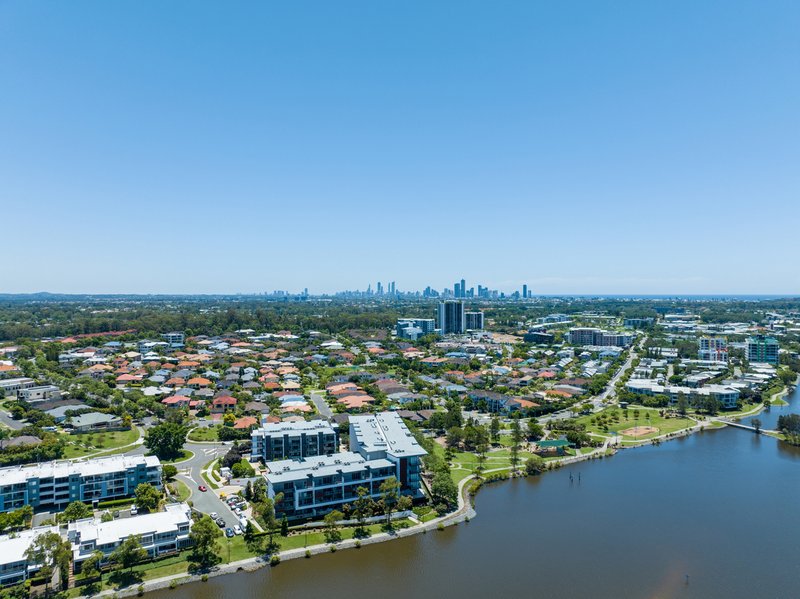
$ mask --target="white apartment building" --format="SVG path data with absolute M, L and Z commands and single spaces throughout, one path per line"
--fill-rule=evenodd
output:
M 97 518 L 89 518 L 70 523 L 67 529 L 67 538 L 72 546 L 74 572 L 80 572 L 82 563 L 97 550 L 107 557 L 124 541 L 131 536 L 138 535 L 141 544 L 151 558 L 155 558 L 174 553 L 191 546 L 190 533 L 192 523 L 190 507 L 185 503 L 167 505 L 164 511 L 104 522 Z
M 161 464 L 157 457 L 119 455 L 82 461 L 54 461 L 37 464 L 0 468 L 0 512 L 7 512 L 29 504 L 34 508 L 59 509 L 74 501 L 91 502 L 133 496 L 137 484 L 148 483 L 157 488 L 161 487 Z

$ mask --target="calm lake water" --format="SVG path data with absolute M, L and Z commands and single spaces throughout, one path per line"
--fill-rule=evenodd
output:
M 362 598 L 457 597 L 652 598 L 800 598 L 800 449 L 741 430 L 729 428 L 701 433 L 657 446 L 624 451 L 610 459 L 581 463 L 543 476 L 491 485 L 481 490 L 477 498 L 478 517 L 468 524 L 373 546 L 285 562 L 253 573 L 239 573 L 151 595 L 159 599 L 251 599 L 267 597 L 345 599 Z M 778 415 L 792 408 L 774 408 L 760 416 L 764 428 L 773 428 Z M 794 411 L 800 408 L 800 393 L 796 390 L 790 399 Z

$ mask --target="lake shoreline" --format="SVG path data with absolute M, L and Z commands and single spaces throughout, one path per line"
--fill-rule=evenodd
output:
M 469 475 L 458 483 L 459 505 L 456 511 L 423 523 L 389 533 L 382 532 L 363 539 L 348 539 L 335 544 L 336 551 L 358 549 L 371 545 L 430 532 L 437 532 L 462 523 L 468 523 L 478 515 L 473 504 L 478 489 L 472 492 L 471 487 L 476 475 Z M 93 595 L 91 597 L 132 597 L 155 591 L 169 589 L 188 584 L 201 583 L 216 577 L 243 572 L 254 572 L 266 567 L 281 567 L 270 563 L 272 556 L 258 556 L 218 566 L 207 572 L 195 574 L 182 573 L 147 581 L 118 590 L 109 589 Z M 728 427 L 723 421 L 698 420 L 693 427 L 624 445 L 606 443 L 592 452 L 551 462 L 541 475 L 576 463 L 612 457 L 619 450 L 627 450 L 655 445 L 707 431 L 720 430 Z M 298 559 L 310 559 L 306 552 L 313 556 L 331 552 L 331 544 L 324 543 L 302 548 L 286 550 L 276 554 L 280 558 L 280 562 Z M 762 404 L 750 412 L 736 416 L 736 420 L 760 414 L 765 408 Z M 490 482 L 501 482 L 527 476 L 523 474 L 495 480 Z M 788 387 L 781 392 L 782 396 L 788 395 L 790 391 Z M 78 599 L 88 599 L 89 595 L 79 595 Z M 714 426 L 715 421 L 724 426 Z M 138 592 L 141 585 L 143 593 Z

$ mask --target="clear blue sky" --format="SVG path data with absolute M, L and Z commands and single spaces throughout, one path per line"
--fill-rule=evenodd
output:
M 0 292 L 257 292 L 276 289 L 330 291 L 394 279 L 400 289 L 449 286 L 457 278 L 510 291 L 525 282 L 542 293 L 800 293 L 800 1 L 460 1 L 187 2 L 18 2 L 0 1 Z

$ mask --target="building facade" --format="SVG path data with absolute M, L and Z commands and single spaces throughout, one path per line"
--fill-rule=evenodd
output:
M 655 319 L 651 317 L 643 317 L 639 318 L 626 318 L 624 321 L 624 326 L 628 328 L 639 329 L 650 327 L 654 325 Z
M 466 330 L 470 330 L 479 331 L 484 329 L 484 313 L 480 311 L 475 311 L 473 312 L 465 312 L 465 326 Z
M 320 456 L 299 460 L 284 460 L 268 464 L 269 471 L 265 476 L 269 498 L 274 499 L 279 492 L 283 494 L 281 501 L 276 504 L 276 513 L 291 520 L 320 517 L 348 502 L 352 504 L 358 497 L 358 488 L 363 486 L 374 499 L 379 499 L 381 494 L 380 485 L 387 479 L 396 475 L 394 464 L 386 459 L 368 460 L 359 454 L 351 452 L 343 452 L 328 456 Z
M 609 346 L 626 347 L 632 344 L 634 339 L 634 335 L 627 333 L 618 333 L 595 328 L 581 327 L 570 329 L 568 333 L 568 343 L 575 345 L 587 345 L 608 347 Z
M 60 399 L 62 394 L 58 386 L 51 385 L 44 385 L 40 386 L 34 386 L 22 389 L 20 389 L 17 393 L 18 398 L 28 403 L 36 403 Z
M 761 363 L 778 364 L 779 360 L 779 342 L 774 338 L 761 335 L 757 335 L 747 339 L 747 360 L 752 363 Z
M 723 337 L 714 337 L 706 336 L 698 339 L 698 359 L 716 362 L 728 362 L 728 347 L 727 340 Z
M 381 496 L 380 485 L 389 478 L 394 476 L 400 483 L 402 493 L 413 496 L 420 495 L 421 477 L 420 457 L 426 454 L 397 414 L 392 411 L 371 415 L 350 416 L 350 452 L 342 452 L 324 456 L 308 457 L 301 460 L 285 460 L 268 463 L 265 478 L 271 499 L 282 493 L 282 500 L 275 506 L 279 514 L 293 520 L 318 517 L 357 499 L 359 486 L 365 488 L 371 497 L 378 500 Z
M 529 330 L 523 337 L 523 341 L 527 343 L 540 344 L 552 344 L 555 338 L 554 334 L 535 330 Z
M 73 501 L 93 502 L 133 496 L 137 484 L 148 483 L 157 488 L 161 488 L 161 463 L 155 456 L 130 456 L 120 455 L 77 462 L 63 461 L 46 462 L 41 464 L 0 468 L 0 512 L 6 512 L 28 505 L 36 509 L 61 509 Z
M 465 312 L 465 306 L 463 301 L 455 300 L 448 300 L 439 303 L 439 325 L 442 335 L 453 334 L 462 334 L 466 331 Z
M 172 331 L 174 332 L 170 332 L 161 334 L 161 338 L 166 342 L 172 347 L 183 347 L 185 340 L 185 336 L 183 332 Z
M 251 436 L 251 461 L 259 461 L 270 462 L 279 460 L 294 459 L 298 460 L 309 457 L 333 454 L 338 450 L 338 435 L 329 422 L 319 420 L 304 422 L 291 422 L 269 423 L 252 431 Z
M 401 484 L 401 490 L 409 494 L 416 495 L 420 492 L 421 476 L 421 456 L 428 454 L 419 444 L 396 412 L 382 412 L 375 414 L 353 415 L 349 416 L 349 438 L 351 451 L 357 452 L 369 459 L 386 459 L 395 465 L 395 475 Z
M 685 396 L 690 403 L 694 403 L 706 397 L 710 397 L 717 400 L 724 409 L 732 409 L 737 407 L 740 396 L 739 389 L 723 385 L 709 385 L 702 387 L 674 386 L 665 386 L 652 379 L 630 379 L 626 386 L 628 391 L 648 396 L 665 395 L 669 397 L 672 404 L 676 403 L 681 395 Z
M 404 318 L 398 320 L 395 329 L 397 337 L 405 339 L 416 340 L 420 337 L 430 334 L 434 334 L 436 329 L 435 324 L 435 319 Z
M 38 537 L 46 533 L 58 533 L 59 529 L 55 526 L 41 526 L 36 528 L 19 531 L 11 535 L 0 536 L 0 586 L 4 586 L 16 584 L 23 582 L 32 576 L 41 568 L 41 564 L 29 563 L 26 557 L 25 553 Z
M 191 508 L 185 503 L 167 505 L 164 511 L 151 513 L 103 522 L 98 518 L 89 518 L 69 523 L 67 530 L 67 539 L 72 546 L 73 562 L 73 572 L 80 573 L 83 562 L 97 550 L 104 555 L 103 563 L 108 563 L 108 558 L 119 545 L 131 536 L 137 535 L 143 548 L 151 559 L 176 553 L 191 546 L 190 534 L 192 522 L 191 515 Z
M 21 377 L 17 378 L 13 378 L 4 380 L 0 380 L 0 392 L 4 397 L 16 396 L 22 390 L 35 387 L 36 383 L 33 379 L 25 377 Z

